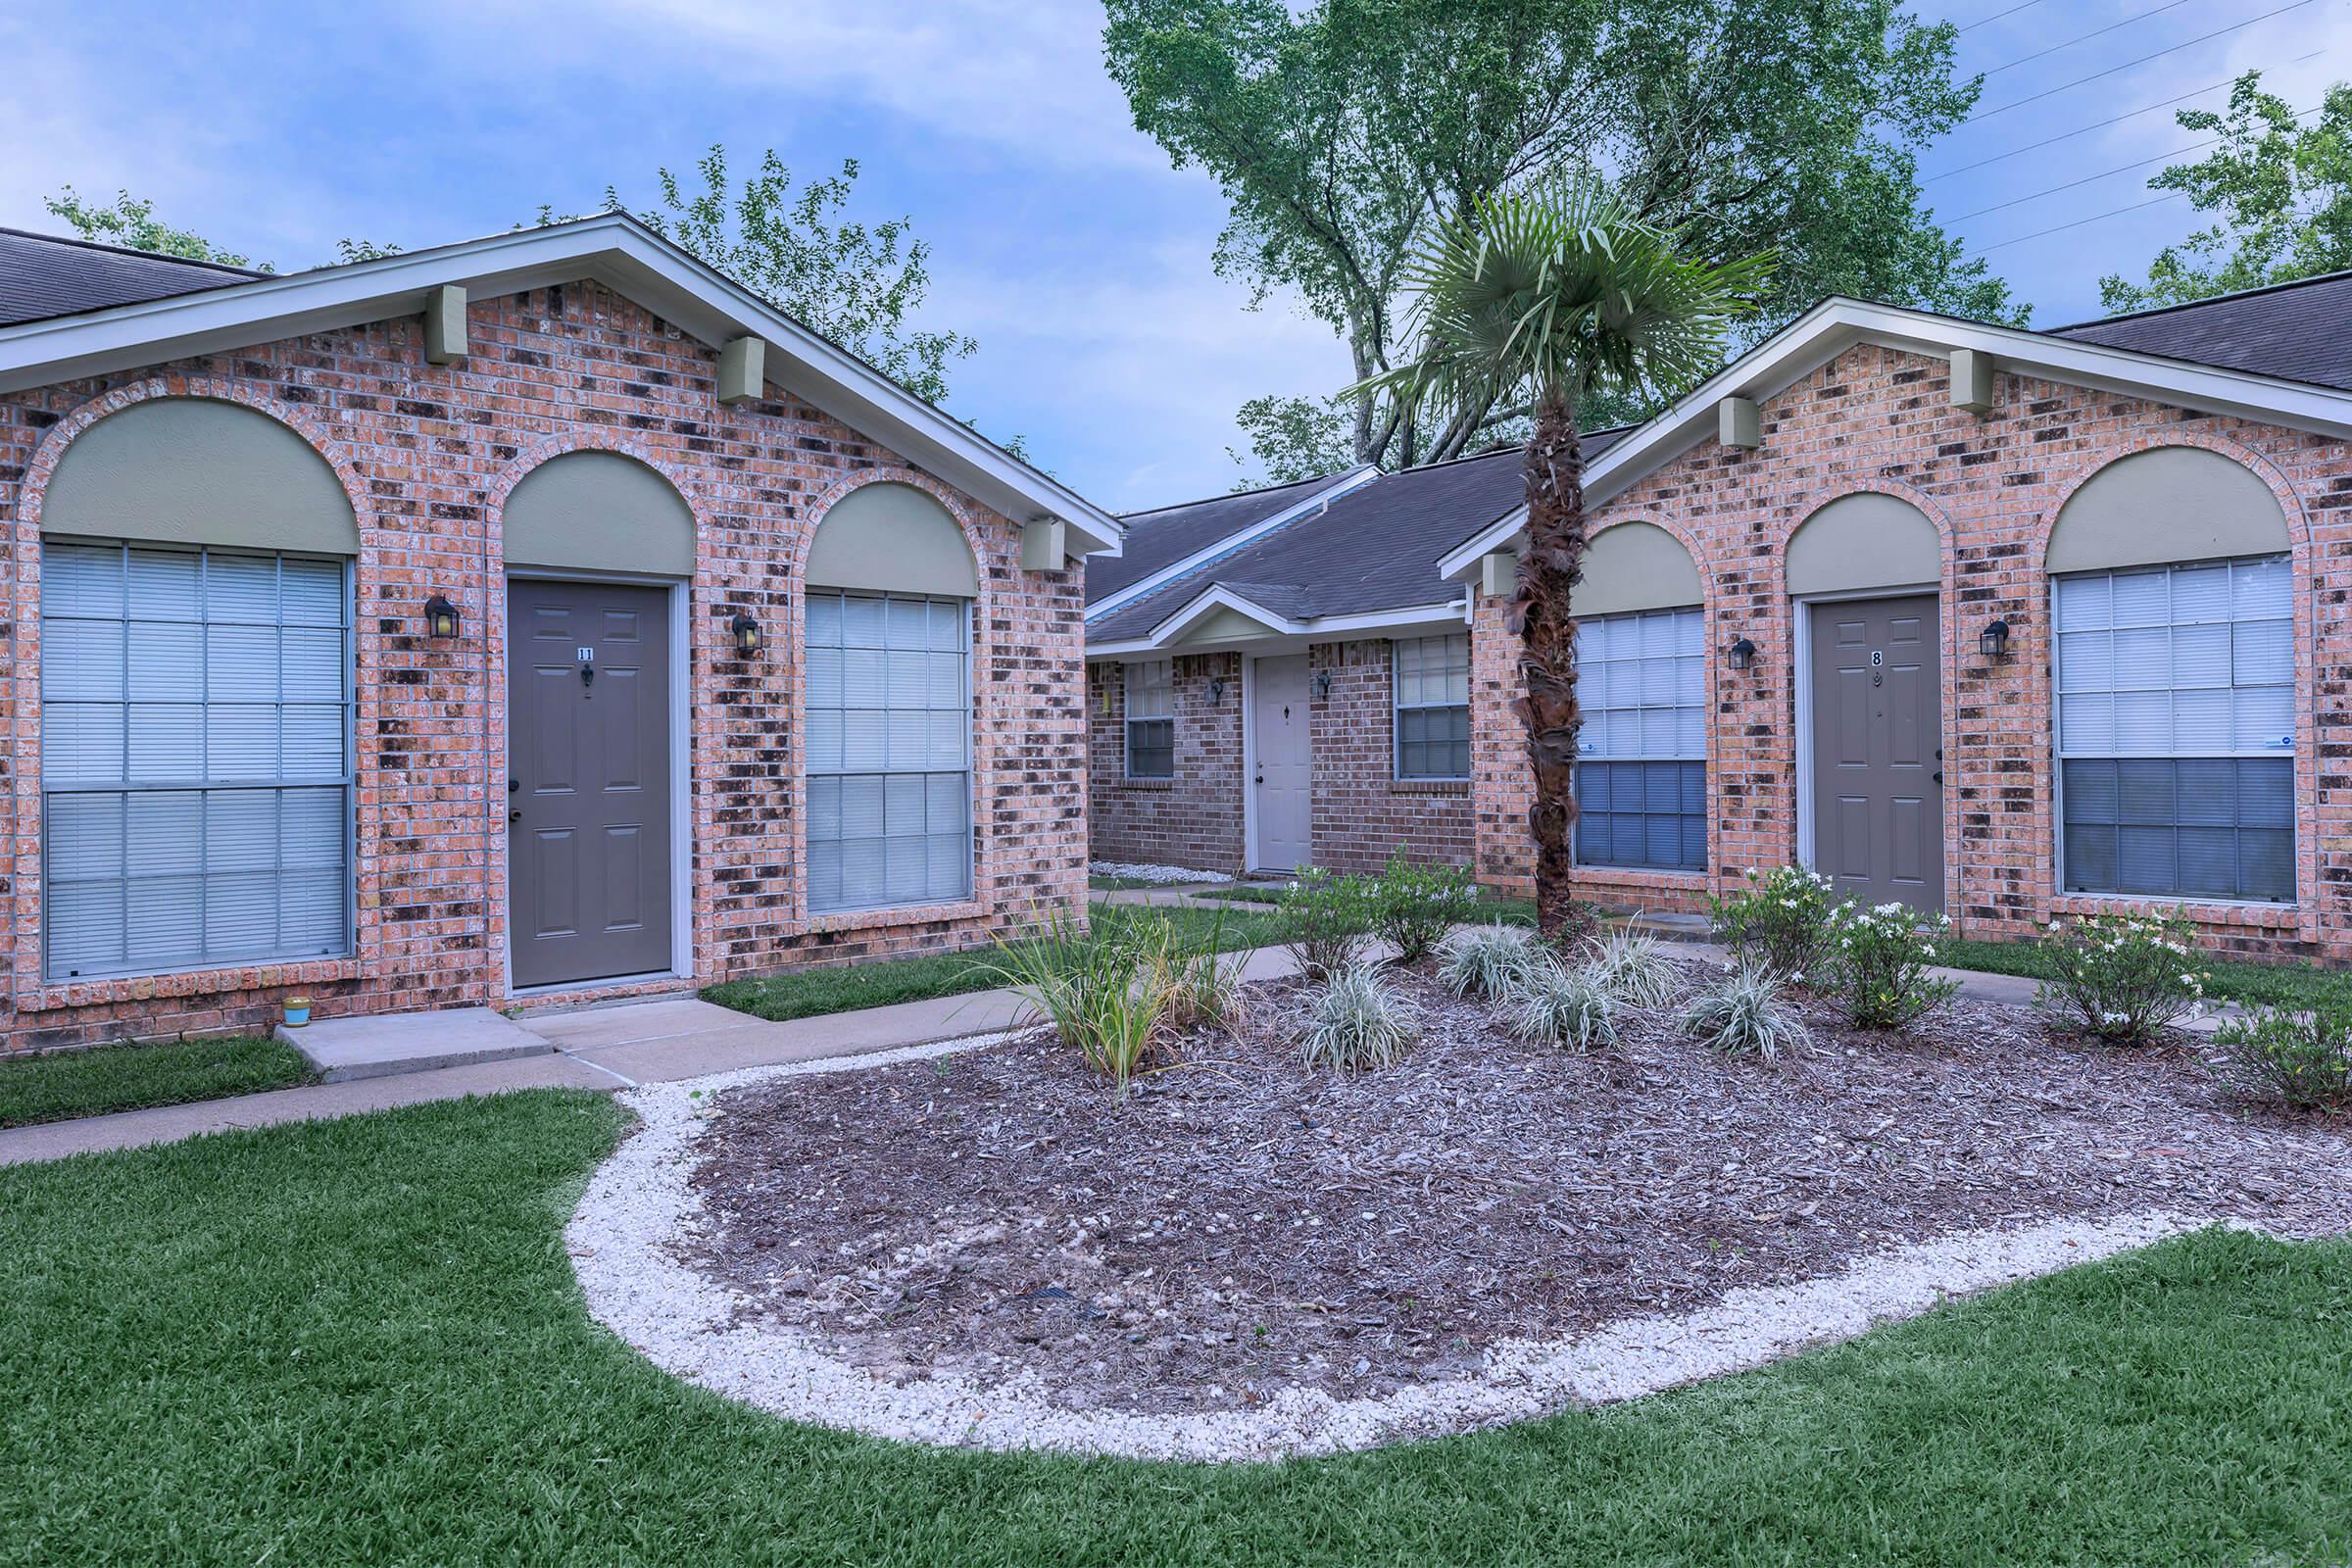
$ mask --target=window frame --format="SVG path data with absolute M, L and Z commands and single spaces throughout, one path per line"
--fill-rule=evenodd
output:
M 1123 779 L 1130 782 L 1162 783 L 1176 779 L 1176 728 L 1174 660 L 1170 659 L 1133 662 L 1121 664 L 1122 705 Z M 1168 764 L 1166 773 L 1138 771 L 1136 763 L 1136 729 L 1138 725 L 1166 724 Z M 1138 714 L 1135 706 L 1138 689 L 1137 672 L 1162 668 L 1167 672 L 1165 681 L 1155 684 L 1166 696 L 1166 710 Z M 1143 685 L 1148 692 L 1155 685 L 1147 678 Z
M 2301 649 L 2296 628 L 2297 583 L 2291 550 L 2176 562 L 2140 563 L 2048 574 L 2044 583 L 2050 632 L 2047 667 L 2051 764 L 2052 892 L 2057 898 L 2131 903 L 2151 903 L 2293 911 L 2304 904 L 2299 853 L 2304 834 L 2298 790 L 2302 771 L 2300 753 L 2307 717 L 2302 704 Z M 2169 577 L 2179 570 L 2276 561 L 2283 568 L 2286 583 L 2284 614 L 2294 673 L 2286 683 L 2291 728 L 2286 747 L 2132 753 L 2119 749 L 2069 757 L 2063 716 L 2066 697 L 2063 639 L 2067 633 L 2060 607 L 2061 585 L 2069 580 L 2162 573 Z M 2065 782 L 2066 764 L 2071 761 L 2284 760 L 2288 766 L 2288 892 L 2281 898 L 2180 892 L 2132 893 L 2114 889 L 2077 889 L 2068 885 Z M 2235 615 L 2217 623 L 2231 628 L 2241 623 Z M 2181 623 L 2170 617 L 2168 597 L 2167 634 Z M 2183 689 L 2169 683 L 2155 690 L 2171 693 Z
M 240 778 L 49 785 L 50 751 L 44 722 L 36 728 L 39 765 L 34 780 L 39 799 L 37 872 L 40 938 L 39 969 L 42 985 L 54 986 L 208 973 L 261 966 L 348 961 L 359 954 L 358 858 L 359 738 L 357 733 L 360 637 L 356 559 L 335 553 L 43 532 L 33 547 L 42 569 L 33 614 L 43 629 L 50 619 L 99 620 L 96 616 L 49 615 L 44 605 L 49 546 L 118 549 L 126 563 L 132 551 L 188 554 L 202 563 L 218 556 L 328 563 L 339 570 L 340 698 L 341 767 L 337 778 L 288 782 L 282 775 L 282 711 L 280 721 L 281 774 L 272 780 Z M 130 797 L 151 794 L 196 794 L 264 791 L 282 796 L 291 790 L 340 791 L 343 942 L 338 951 L 311 953 L 274 952 L 231 957 L 207 956 L 188 962 L 160 965 L 126 962 L 122 966 L 62 974 L 53 966 L 51 945 L 55 928 L 51 895 L 51 800 L 60 795 Z M 30 679 L 46 713 L 43 674 L 51 650 L 44 636 Z M 200 809 L 196 826 L 198 882 L 212 874 L 206 863 L 204 816 Z M 171 623 L 207 627 L 214 624 L 201 605 L 195 617 Z M 128 719 L 130 665 L 126 650 L 123 665 L 125 723 Z M 121 623 L 126 629 L 135 622 L 126 597 Z M 280 618 L 271 623 L 282 631 L 283 574 L 280 568 Z M 287 705 L 282 693 L 271 705 L 281 710 Z M 209 696 L 197 708 L 210 708 Z
M 1697 817 L 1700 852 L 1696 863 L 1664 864 L 1653 860 L 1588 859 L 1582 853 L 1582 824 L 1588 814 L 1581 790 L 1577 793 L 1578 810 L 1569 845 L 1572 863 L 1583 868 L 1661 876 L 1704 877 L 1708 868 L 1708 855 L 1715 835 L 1706 800 L 1711 770 L 1711 730 L 1707 670 L 1706 612 L 1701 604 L 1656 606 L 1580 619 L 1579 684 L 1588 673 L 1624 661 L 1609 659 L 1585 663 L 1582 642 L 1584 628 L 1602 621 L 1638 621 L 1654 616 L 1690 617 L 1694 640 L 1690 651 L 1658 656 L 1635 655 L 1636 661 L 1661 658 L 1676 661 L 1694 659 L 1698 662 L 1700 688 L 1695 704 L 1665 704 L 1670 712 L 1690 706 L 1696 713 L 1699 726 L 1697 756 L 1656 755 L 1646 749 L 1625 756 L 1592 753 L 1586 738 L 1594 720 L 1610 709 L 1605 703 L 1583 702 L 1583 722 L 1572 776 L 1580 775 L 1585 766 L 1628 763 L 1640 766 L 1664 763 L 1697 770 L 1699 806 L 1695 813 L 1678 809 L 1671 814 L 1679 818 Z M 1622 814 L 1613 805 L 1602 808 L 1604 815 L 1637 814 L 1646 817 L 1670 814 L 1646 810 Z
M 969 903 L 976 899 L 978 828 L 975 799 L 978 707 L 973 678 L 978 600 L 948 595 L 808 585 L 803 589 L 801 711 L 803 773 L 801 844 L 803 849 L 802 900 L 809 918 L 820 921 L 891 910 Z M 962 750 L 959 769 L 817 767 L 807 738 L 810 711 L 819 706 L 810 702 L 807 671 L 808 605 L 817 596 L 844 600 L 845 630 L 842 648 L 846 651 L 846 600 L 866 599 L 882 603 L 886 638 L 890 601 L 956 605 L 961 616 Z M 838 779 L 904 776 L 923 778 L 950 773 L 960 775 L 963 815 L 962 891 L 952 896 L 922 895 L 915 898 L 820 905 L 815 894 L 812 850 L 817 840 L 808 807 L 812 781 L 822 776 Z M 858 711 L 845 702 L 841 712 Z
M 1436 632 L 1412 638 L 1391 638 L 1392 780 L 1402 783 L 1467 783 L 1472 779 L 1474 744 L 1471 733 L 1470 673 L 1473 650 L 1468 632 Z M 1458 773 L 1420 773 L 1407 771 L 1404 764 L 1403 715 L 1408 712 L 1449 712 L 1458 709 L 1463 715 L 1465 735 L 1463 741 L 1464 769 Z M 1420 646 L 1433 642 L 1452 643 L 1458 640 L 1461 646 L 1462 699 L 1459 703 L 1403 703 L 1403 650 L 1408 644 Z

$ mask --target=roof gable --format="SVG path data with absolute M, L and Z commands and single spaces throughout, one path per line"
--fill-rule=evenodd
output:
M 715 349 L 736 337 L 760 337 L 767 345 L 768 379 L 1018 523 L 1056 517 L 1068 525 L 1071 554 L 1117 553 L 1123 532 L 1117 519 L 799 322 L 625 214 L 607 215 L 304 272 L 251 275 L 221 270 L 218 284 L 0 326 L 0 391 L 12 391 L 419 313 L 429 290 L 456 283 L 479 299 L 588 279 L 612 288 Z

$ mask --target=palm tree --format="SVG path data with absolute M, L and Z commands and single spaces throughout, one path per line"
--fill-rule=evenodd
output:
M 1711 265 L 1679 255 L 1676 236 L 1643 223 L 1597 179 L 1580 174 L 1492 195 L 1434 224 L 1407 264 L 1405 283 L 1417 296 L 1408 324 L 1421 347 L 1415 359 L 1359 385 L 1399 400 L 1404 417 L 1459 418 L 1488 407 L 1522 408 L 1534 417 L 1524 456 L 1528 545 L 1519 563 L 1507 625 L 1522 638 L 1524 690 L 1513 707 L 1525 725 L 1536 787 L 1530 826 L 1536 843 L 1539 928 L 1558 938 L 1576 917 L 1570 893 L 1573 776 L 1581 719 L 1576 685 L 1576 630 L 1570 608 L 1587 545 L 1577 414 L 1587 396 L 1603 391 L 1636 394 L 1694 384 L 1720 362 L 1731 321 L 1743 313 L 1771 267 L 1768 256 Z

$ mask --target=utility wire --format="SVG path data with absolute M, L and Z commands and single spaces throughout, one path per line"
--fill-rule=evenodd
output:
M 2149 200 L 2115 209 L 1981 247 L 1975 253 L 1980 256 L 2014 245 L 2084 225 L 2178 199 L 2181 193 L 2170 192 Z
M 2167 0 L 2167 2 L 2108 25 L 1992 67 L 1979 74 L 1986 77 L 2042 58 L 2078 44 L 2135 24 L 2189 3 L 2189 0 Z
M 2139 160 L 1960 215 L 1950 220 L 1955 223 L 2071 189 L 2107 177 L 2218 145 L 2229 138 L 2215 137 L 2163 154 Z M 2320 112 L 2320 106 L 2295 114 L 2294 119 L 2300 121 Z
M 2171 54 L 2235 32 L 2264 21 L 2306 7 L 2315 0 L 2293 0 L 2289 3 L 2249 19 L 2086 75 L 1973 115 L 1960 123 L 1973 123 L 2056 95 Z
M 1923 186 L 2053 145 L 2076 136 L 2112 125 L 2146 113 L 2172 106 L 2234 84 L 2234 77 L 2121 114 L 2034 142 L 1926 176 L 1921 182 Z M 2325 50 L 2316 50 L 2290 60 L 2287 64 L 2300 64 L 2319 57 Z
M 2023 3 L 2010 6 L 2006 9 L 1957 28 L 1955 32 L 1964 33 L 1991 23 L 1999 21 L 2039 4 L 2043 0 L 2023 0 Z

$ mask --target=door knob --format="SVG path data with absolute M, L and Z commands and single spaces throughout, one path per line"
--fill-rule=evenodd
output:
M 1253 776 L 1253 783 L 1260 784 L 1264 783 L 1263 774 Z
M 515 808 L 510 809 L 509 819 L 511 824 L 519 822 L 522 812 L 519 808 Z

